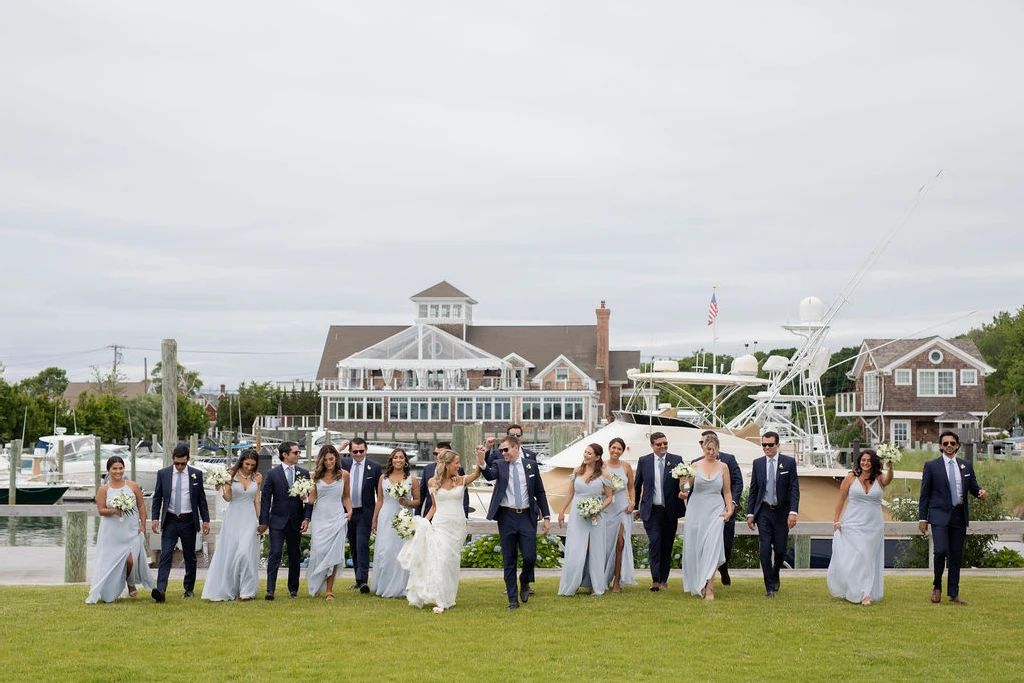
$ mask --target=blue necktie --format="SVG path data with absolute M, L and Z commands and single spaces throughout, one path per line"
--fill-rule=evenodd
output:
M 175 514 L 183 514 L 182 509 L 182 491 L 184 472 L 176 473 L 177 484 L 175 487 L 175 496 L 174 500 Z
M 517 509 L 523 509 L 523 503 L 520 485 L 519 469 L 517 463 L 512 463 L 510 467 L 512 471 L 512 480 L 514 491 L 514 504 Z
M 291 487 L 294 483 L 294 475 L 292 467 L 286 467 L 286 476 L 289 487 Z
M 769 459 L 767 493 L 767 501 L 769 505 L 776 505 L 776 467 L 773 459 Z
M 956 479 L 956 473 L 953 460 L 949 460 L 947 468 L 947 473 L 951 495 L 952 506 L 957 506 L 960 502 L 957 492 Z

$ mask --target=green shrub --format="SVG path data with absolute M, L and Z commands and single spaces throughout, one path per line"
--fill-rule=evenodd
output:
M 461 566 L 469 568 L 501 568 L 503 564 L 499 535 L 489 534 L 480 536 L 465 545 L 462 550 L 461 561 Z M 559 568 L 564 549 L 560 537 L 552 535 L 537 535 L 537 568 Z
M 980 566 L 984 568 L 1024 568 L 1024 559 L 1018 551 L 1005 547 L 997 551 L 993 551 L 986 554 L 982 559 Z

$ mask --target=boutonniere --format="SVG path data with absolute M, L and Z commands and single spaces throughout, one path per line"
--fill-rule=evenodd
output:
M 526 470 L 530 470 L 532 469 L 532 465 L 529 463 L 525 463 L 524 466 Z
M 197 474 L 193 473 L 191 474 L 191 478 L 193 481 L 196 480 L 196 475 Z
M 960 470 L 964 470 L 966 469 L 964 464 L 959 464 Z

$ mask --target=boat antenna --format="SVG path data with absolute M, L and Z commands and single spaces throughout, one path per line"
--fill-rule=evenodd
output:
M 24 446 L 24 442 L 26 433 L 27 422 L 28 406 L 26 405 L 24 413 L 23 424 L 22 437 L 21 439 Z
M 130 409 L 126 402 L 126 410 L 128 421 L 129 426 L 130 444 L 134 444 L 134 436 L 133 432 L 132 421 L 130 413 Z
M 77 425 L 77 418 L 76 413 L 74 409 L 72 409 L 72 413 L 74 426 L 75 430 L 75 434 L 79 433 Z

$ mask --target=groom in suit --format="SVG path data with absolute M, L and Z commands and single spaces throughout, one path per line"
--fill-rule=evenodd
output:
M 289 566 L 288 571 L 288 588 L 290 598 L 297 598 L 299 585 L 301 558 L 301 537 L 308 525 L 306 517 L 313 507 L 305 504 L 298 496 L 289 496 L 289 489 L 299 477 L 309 479 L 309 471 L 297 466 L 300 450 L 297 443 L 287 440 L 279 445 L 279 457 L 281 464 L 268 470 L 263 484 L 258 531 L 261 535 L 270 528 L 270 551 L 267 562 L 267 585 L 265 599 L 274 601 L 277 577 L 284 546 L 287 542 Z
M 162 526 L 160 560 L 156 585 L 150 593 L 157 602 L 164 602 L 175 545 L 180 538 L 185 565 L 184 588 L 183 598 L 192 598 L 197 572 L 196 549 L 196 534 L 201 529 L 204 537 L 210 532 L 208 506 L 204 488 L 202 470 L 188 466 L 190 454 L 188 445 L 180 444 L 174 448 L 172 455 L 172 465 L 158 470 L 153 498 L 152 515 L 152 532 L 159 533 Z
M 663 432 L 654 432 L 650 434 L 652 453 L 639 457 L 634 477 L 635 500 L 639 501 L 633 517 L 642 519 L 649 541 L 649 561 L 652 578 L 651 591 L 655 592 L 668 587 L 673 544 L 675 539 L 679 518 L 685 515 L 685 503 L 680 499 L 679 480 L 671 476 L 672 469 L 683 461 L 680 456 L 668 453 L 668 439 Z
M 499 449 L 500 457 L 482 468 L 483 476 L 490 481 L 495 481 L 487 519 L 497 521 L 503 560 L 504 576 L 509 610 L 518 609 L 520 600 L 525 604 L 532 594 L 529 585 L 533 579 L 536 560 L 537 532 L 537 519 L 542 518 L 542 530 L 545 535 L 550 531 L 550 512 L 539 468 L 534 461 L 521 457 L 519 438 L 508 436 L 501 443 Z M 476 448 L 478 462 L 486 456 L 485 446 L 479 444 Z M 517 584 L 516 572 L 518 556 L 522 554 L 522 571 Z
M 723 534 L 725 561 L 719 568 L 722 585 L 731 585 L 731 578 L 728 571 L 728 565 L 733 553 L 736 521 L 740 515 L 739 504 L 743 489 L 743 481 L 742 472 L 734 455 L 719 451 L 718 459 L 728 467 L 730 479 L 732 499 L 734 507 L 733 514 L 724 522 Z M 701 433 L 699 444 L 703 449 L 704 437 L 710 434 L 717 434 L 712 430 L 707 430 Z M 702 455 L 691 462 L 695 464 L 702 460 L 704 456 Z
M 757 526 L 759 537 L 759 555 L 767 597 L 772 599 L 780 587 L 780 571 L 784 561 L 787 547 L 789 531 L 797 523 L 800 493 L 795 458 L 779 454 L 779 435 L 772 430 L 761 436 L 761 444 L 765 455 L 754 460 L 748 497 L 747 524 L 752 531 Z
M 377 486 L 382 473 L 380 465 L 366 457 L 367 451 L 366 441 L 359 437 L 354 437 L 349 444 L 349 456 L 341 459 L 342 468 L 350 472 L 350 490 L 352 506 L 352 513 L 347 526 L 347 534 L 355 575 L 355 583 L 349 588 L 365 594 L 370 592 L 368 584 L 369 560 L 369 540 L 371 535 L 373 514 L 375 508 Z
M 951 601 L 960 605 L 968 604 L 959 597 L 959 577 L 967 528 L 969 523 L 968 492 L 981 500 L 986 498 L 987 492 L 980 488 L 970 462 L 955 457 L 960 445 L 958 435 L 951 431 L 944 431 L 940 436 L 940 445 L 943 455 L 924 464 L 919 502 L 919 527 L 922 534 L 927 533 L 927 526 L 931 524 L 934 552 L 934 579 L 931 603 L 941 602 L 943 572 L 948 558 L 948 571 L 947 593 Z

